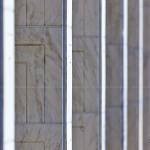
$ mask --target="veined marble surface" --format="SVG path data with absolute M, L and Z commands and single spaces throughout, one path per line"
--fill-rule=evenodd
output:
M 61 66 L 62 58 L 61 54 L 62 44 L 62 30 L 61 26 L 62 22 L 62 1 L 58 0 L 16 0 L 16 150 L 61 150 L 61 128 L 62 122 L 61 115 L 61 89 L 61 72 L 62 74 Z M 101 115 L 99 110 L 101 102 L 101 88 L 100 84 L 101 70 L 101 55 L 100 19 L 101 13 L 99 0 L 73 0 L 73 150 L 97 150 L 101 138 L 99 133 L 100 125 L 99 119 Z M 106 127 L 107 131 L 106 136 L 107 150 L 121 150 L 123 137 L 123 112 L 122 108 L 123 98 L 123 47 L 123 4 L 120 0 L 107 0 L 106 49 L 106 58 L 107 82 L 106 80 L 107 92 L 106 101 L 107 105 L 106 114 L 107 118 L 106 123 Z M 128 99 L 129 103 L 128 120 L 129 133 L 128 137 L 129 141 L 128 150 L 138 150 L 138 71 L 138 64 L 139 60 L 138 56 L 138 40 L 139 36 L 138 29 L 138 4 L 137 0 L 129 0 L 129 18 L 128 23 L 129 27 L 128 46 L 128 68 L 129 76 Z M 144 59 L 144 105 L 145 109 L 144 114 L 144 144 L 145 150 L 149 149 L 150 130 L 149 125 L 149 112 L 150 108 L 149 101 L 150 94 L 149 89 L 150 85 L 149 80 L 149 60 L 150 34 L 148 29 L 150 25 L 150 9 L 149 0 L 146 0 L 144 8 Z

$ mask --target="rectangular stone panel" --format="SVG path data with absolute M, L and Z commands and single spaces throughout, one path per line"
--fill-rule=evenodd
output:
M 43 46 L 38 46 L 34 45 L 36 46 L 17 46 L 16 51 L 16 61 L 23 62 L 25 62 L 27 65 L 27 74 L 26 72 L 27 79 L 26 84 L 27 92 L 26 96 L 27 94 L 27 122 L 40 122 L 44 121 L 44 54 L 44 50 Z
M 99 36 L 99 19 L 100 11 L 99 4 L 99 0 L 92 0 L 94 1 L 88 0 L 73 0 L 73 36 Z
M 48 123 L 60 123 L 62 120 L 62 78 L 62 37 L 61 33 L 62 33 L 60 28 L 48 28 L 46 31 L 45 44 L 46 42 L 45 49 L 46 47 L 45 65 L 46 65 L 45 68 L 45 121 Z
M 61 149 L 61 124 L 21 124 L 23 125 L 19 124 L 21 125 L 16 125 L 16 142 L 28 143 L 45 143 L 44 150 L 50 150 Z M 21 150 L 23 149 L 19 149 L 17 150 Z M 35 150 L 34 148 L 33 150 Z
M 97 112 L 98 105 L 99 89 L 99 73 L 100 69 L 99 56 L 100 58 L 99 51 L 100 51 L 98 42 L 100 41 L 96 38 L 86 38 L 84 44 L 85 49 L 84 50 L 85 59 L 84 63 L 84 70 L 85 74 L 84 78 L 85 94 L 85 112 Z
M 150 46 L 150 41 L 149 43 L 150 35 L 150 30 L 148 30 L 150 25 L 150 14 L 149 16 L 150 12 L 150 8 L 145 6 L 144 9 L 144 50 L 148 50 Z
M 27 65 L 25 63 L 17 62 L 16 63 L 16 96 L 15 100 L 16 104 L 15 110 L 16 108 L 16 122 L 19 123 L 25 123 L 27 121 L 26 118 L 27 117 L 26 114 L 27 112 L 26 111 L 27 107 L 26 109 L 27 101 L 27 89 L 26 85 L 27 81 Z
M 122 139 L 123 135 L 122 124 L 123 124 L 122 113 L 121 108 L 108 108 L 106 113 L 107 117 L 106 126 L 106 144 L 107 150 L 121 150 L 122 148 Z
M 73 54 L 73 90 L 72 88 L 73 92 L 73 112 L 83 112 L 84 110 L 84 53 L 81 51 L 74 51 Z
M 143 84 L 144 88 L 144 141 L 145 145 L 144 146 L 144 150 L 148 150 L 149 148 L 150 134 L 150 126 L 149 128 L 150 120 L 150 91 L 149 92 L 150 88 L 150 66 L 149 68 L 150 64 L 150 49 L 149 51 L 150 43 L 149 41 L 150 37 L 150 30 L 148 30 L 150 25 L 150 14 L 149 16 L 150 11 L 149 7 L 146 7 L 145 5 L 144 10 L 144 72 L 143 70 L 144 76 L 144 86 Z
M 42 143 L 35 143 L 25 142 L 27 143 L 23 142 L 18 143 L 20 142 L 16 143 L 16 150 L 45 150 L 44 145 L 44 143 L 40 142 Z
M 139 97 L 139 60 L 140 62 L 139 57 L 139 49 L 137 48 L 129 47 L 128 56 L 128 100 L 130 105 L 132 105 L 137 104 L 139 100 L 138 95 Z
M 44 25 L 44 19 L 45 17 L 44 14 L 45 16 L 44 11 L 44 1 L 42 0 L 27 0 L 27 25 Z
M 26 9 L 26 0 L 15 0 L 15 24 L 18 25 L 26 25 L 26 12 L 27 14 Z
M 60 26 L 62 23 L 62 1 L 60 0 L 45 0 L 45 11 L 44 9 L 45 13 L 45 24 L 47 25 Z
M 101 13 L 100 12 L 100 3 L 99 5 L 100 1 L 98 0 L 84 0 L 84 6 L 85 22 L 84 27 L 85 31 L 85 35 L 88 36 L 99 36 L 100 27 L 99 22 L 99 17 Z
M 72 12 L 73 18 L 72 16 L 73 20 L 72 19 L 73 23 L 71 24 L 73 24 L 72 28 L 73 36 L 84 35 L 84 23 L 85 19 L 84 12 L 85 8 L 84 10 L 84 3 L 85 5 L 84 1 L 86 0 L 73 0 L 73 9 L 72 7 L 73 14 Z
M 123 14 L 122 16 L 123 12 L 123 1 L 117 0 L 107 0 L 106 3 L 106 20 L 107 18 L 106 23 L 106 37 L 107 41 L 105 41 L 109 44 L 119 44 L 121 42 L 122 38 L 122 33 L 123 27 L 122 29 Z
M 138 50 L 139 40 L 139 2 L 136 1 L 138 0 L 130 0 L 128 6 L 128 14 L 129 18 L 128 19 L 128 42 L 129 46 L 133 48 L 137 48 Z
M 97 115 L 93 113 L 77 113 L 79 114 L 74 114 L 73 129 L 73 150 L 76 150 L 77 148 L 83 150 L 94 150 L 98 149 L 98 132 L 97 134 L 98 128 L 97 119 Z
M 123 68 L 123 64 L 122 59 L 123 61 L 123 56 L 122 52 L 121 47 L 120 45 L 115 45 L 111 44 L 113 45 L 107 45 L 106 56 L 106 99 L 107 107 L 121 106 L 122 90 L 122 84 Z
M 139 141 L 138 142 L 139 135 L 138 137 L 139 131 L 138 133 L 139 129 L 139 111 L 138 106 L 139 108 L 138 102 L 133 103 L 135 104 L 130 103 L 130 99 L 129 98 L 128 113 L 128 150 L 136 150 L 138 149 Z

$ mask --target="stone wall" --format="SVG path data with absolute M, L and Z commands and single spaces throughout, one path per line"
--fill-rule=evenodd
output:
M 61 150 L 61 128 L 62 124 L 61 113 L 61 66 L 62 58 L 61 54 L 62 46 L 62 0 L 16 0 L 16 150 Z M 98 150 L 100 145 L 100 124 L 99 120 L 100 116 L 101 93 L 100 78 L 101 72 L 100 55 L 101 51 L 100 44 L 101 39 L 100 34 L 100 20 L 101 13 L 100 4 L 100 0 L 73 0 L 73 150 Z M 107 134 L 107 150 L 122 150 L 123 142 L 123 52 L 123 1 L 117 0 L 107 0 L 107 22 L 106 26 L 107 32 L 106 40 L 107 44 L 106 48 L 107 66 L 107 94 L 106 98 L 107 102 Z M 128 69 L 129 73 L 129 86 L 128 90 L 129 94 L 128 98 L 129 102 L 129 118 L 128 122 L 129 132 L 128 138 L 129 142 L 128 150 L 138 150 L 138 68 L 139 56 L 138 43 L 139 36 L 138 32 L 139 28 L 138 19 L 139 19 L 138 0 L 129 0 L 129 35 L 128 39 L 129 45 L 129 52 L 128 57 L 129 61 L 129 65 Z M 149 40 L 150 34 L 148 29 L 150 24 L 149 9 L 150 4 L 149 0 L 144 0 L 144 22 L 145 26 L 144 39 L 144 100 L 145 107 L 144 116 L 144 150 L 148 150 L 150 146 L 149 143 L 150 136 L 149 127 L 149 98 L 150 100 L 149 89 L 150 85 L 149 78 L 150 73 L 149 64 L 150 66 Z

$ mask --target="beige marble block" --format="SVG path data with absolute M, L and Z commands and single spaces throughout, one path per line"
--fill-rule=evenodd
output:
M 139 111 L 138 106 L 139 108 L 138 102 L 134 103 L 135 104 L 130 103 L 130 99 L 129 98 L 128 113 L 128 150 L 137 150 L 138 148 L 139 141 L 138 140 L 139 136 L 138 135 L 139 127 L 138 122 L 139 124 Z
M 46 47 L 45 66 L 46 64 L 45 73 L 45 121 L 48 122 L 56 123 L 61 122 L 62 111 L 61 107 L 62 107 L 62 84 L 62 57 L 61 38 L 61 29 L 59 28 L 50 28 L 52 29 L 47 29 L 46 34 Z
M 84 68 L 85 74 L 84 78 L 85 86 L 85 112 L 97 112 L 99 98 L 99 93 L 98 93 L 100 89 L 98 88 L 100 87 L 98 79 L 100 68 L 100 64 L 98 62 L 100 56 L 99 55 L 98 39 L 96 38 L 86 38 L 84 43 L 85 51 L 84 49 L 85 59 L 85 63 Z
M 74 51 L 73 54 L 73 89 L 72 87 L 73 93 L 73 112 L 83 112 L 84 110 L 84 53 L 81 51 Z
M 97 135 L 98 128 L 97 119 L 97 115 L 93 113 L 77 113 L 79 114 L 74 114 L 74 118 L 75 120 L 73 122 L 73 150 L 76 150 L 77 148 L 81 150 L 96 150 L 98 147 L 98 133 Z
M 38 142 L 40 143 L 35 143 L 25 142 L 27 143 L 23 142 L 18 143 L 20 142 L 16 143 L 16 150 L 45 150 L 45 147 L 44 143 L 40 142 L 42 143 Z
M 18 25 L 26 25 L 26 12 L 27 14 L 26 9 L 26 0 L 15 0 L 15 24 Z
M 61 52 L 62 50 L 61 45 L 62 47 L 62 42 L 61 35 L 62 31 L 60 27 L 51 27 L 53 28 L 45 27 L 39 27 L 35 26 L 37 27 L 29 27 L 25 28 L 21 27 L 17 28 L 16 33 L 16 42 L 17 44 L 30 45 L 43 45 L 45 49 L 45 97 L 42 99 L 45 100 L 45 105 L 44 103 L 45 108 L 44 112 L 45 122 L 60 123 L 61 121 L 61 101 L 62 101 L 61 97 L 62 77 L 61 79 L 62 70 L 61 66 L 62 62 Z
M 32 147 L 33 145 L 34 149 L 33 147 L 34 150 L 36 146 L 36 143 L 43 143 L 44 145 L 44 150 L 48 150 L 61 149 L 61 125 L 55 124 L 25 124 L 23 125 L 16 125 L 16 142 L 28 143 L 33 143 Z M 17 150 L 21 150 L 23 149 L 19 149 Z
M 15 75 L 16 81 L 16 90 L 15 88 L 16 93 L 16 97 L 15 99 L 16 105 L 15 110 L 16 108 L 16 122 L 19 123 L 25 123 L 27 121 L 26 119 L 27 115 L 26 117 L 27 112 L 26 111 L 27 107 L 26 109 L 27 101 L 27 84 L 26 86 L 27 80 L 27 65 L 26 63 L 16 62 L 16 77 Z
M 139 42 L 139 2 L 138 4 L 137 0 L 130 0 L 128 6 L 128 17 L 129 15 L 128 22 L 128 42 L 129 46 L 134 48 L 138 48 Z
M 121 108 L 114 108 L 116 107 L 107 109 L 107 114 L 106 129 L 106 142 L 107 150 L 121 150 L 122 148 L 122 138 L 123 134 L 122 125 L 122 121 L 123 121 L 121 113 Z
M 44 9 L 45 13 L 45 23 L 46 25 L 59 26 L 62 24 L 62 1 L 60 0 L 45 0 L 45 11 Z
M 149 127 L 150 121 L 150 114 L 149 116 L 150 112 L 150 91 L 149 93 L 150 89 L 150 78 L 149 80 L 150 74 L 150 53 L 149 49 L 144 49 L 144 86 L 143 84 L 144 88 L 144 143 L 147 143 L 148 145 L 150 138 L 150 125 Z M 146 145 L 145 144 L 145 149 L 148 150 L 148 146 Z
M 85 35 L 84 34 L 84 24 L 85 26 L 84 21 L 85 21 L 84 10 L 85 1 L 83 0 L 73 0 L 73 5 L 72 12 L 73 10 L 72 16 L 73 14 L 72 18 L 73 18 L 72 22 L 73 20 L 72 25 L 73 25 L 72 28 L 73 36 Z
M 88 36 L 99 36 L 100 31 L 100 27 L 99 22 L 101 12 L 100 14 L 100 7 L 99 9 L 100 3 L 99 5 L 100 1 L 98 0 L 84 0 L 84 4 L 85 16 L 84 15 L 85 19 L 85 23 L 84 25 L 85 35 Z
M 44 121 L 44 50 L 43 46 L 38 46 L 34 45 L 36 46 L 17 46 L 16 55 L 16 60 L 20 62 L 25 62 L 27 65 L 27 74 L 26 72 L 27 79 L 26 83 L 27 89 L 27 122 L 40 122 Z
M 123 76 L 122 78 L 123 72 L 123 66 L 122 59 L 123 61 L 122 54 L 123 56 L 122 51 L 120 45 L 107 45 L 106 56 L 106 99 L 107 107 L 121 106 L 122 94 L 122 84 Z
M 145 8 L 146 7 L 150 7 L 150 0 L 145 0 L 143 1 L 144 3 Z
M 92 0 L 94 1 L 88 0 L 73 0 L 73 36 L 99 36 L 99 14 L 100 16 L 99 1 L 97 0 Z
M 128 56 L 128 98 L 129 104 L 133 105 L 138 103 L 139 86 L 139 50 L 136 48 L 129 47 Z
M 144 49 L 147 51 L 149 49 L 150 45 L 149 38 L 150 40 L 150 30 L 148 30 L 150 25 L 150 14 L 149 16 L 150 12 L 150 8 L 145 6 L 144 9 L 144 19 L 143 17 L 144 21 Z
M 84 73 L 84 111 L 87 112 L 96 112 L 97 110 L 98 105 L 98 100 L 100 87 L 98 79 L 100 69 L 100 65 L 99 60 L 100 56 L 99 54 L 100 52 L 99 45 L 98 41 L 99 42 L 98 38 L 92 37 L 78 37 L 74 38 L 73 39 L 73 51 L 82 51 L 84 54 L 84 62 L 83 60 L 84 67 L 83 65 L 84 71 L 83 69 Z
M 119 44 L 121 42 L 122 34 L 122 29 L 123 29 L 121 25 L 123 20 L 123 15 L 121 17 L 121 13 L 122 15 L 123 13 L 123 9 L 120 9 L 124 7 L 120 5 L 123 5 L 123 1 L 117 0 L 108 0 L 106 3 L 106 20 L 107 18 L 106 23 L 106 33 L 107 43 L 112 44 Z
M 27 25 L 44 25 L 44 19 L 45 21 L 44 17 L 45 19 L 44 12 L 44 0 L 27 0 Z

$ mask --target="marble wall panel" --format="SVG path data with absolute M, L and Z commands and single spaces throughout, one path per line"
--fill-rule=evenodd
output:
M 106 3 L 106 20 L 107 18 L 106 23 L 106 33 L 107 43 L 110 44 L 117 44 L 121 43 L 122 33 L 122 18 L 123 20 L 122 14 L 122 10 L 124 10 L 120 8 L 122 8 L 123 1 L 117 0 L 108 0 Z
M 40 122 L 44 121 L 44 49 L 42 46 L 38 46 L 34 45 L 36 46 L 17 46 L 16 53 L 16 60 L 20 62 L 25 62 L 27 65 L 27 70 L 26 74 L 27 78 L 26 84 L 27 92 L 27 122 Z
M 20 43 L 24 45 L 33 45 L 31 44 L 40 45 L 44 45 L 45 49 L 45 98 L 44 96 L 45 102 L 45 112 L 44 110 L 45 117 L 45 121 L 48 122 L 61 122 L 61 72 L 62 74 L 61 67 L 61 59 L 62 61 L 61 54 L 61 29 L 59 28 L 49 28 L 35 27 L 21 28 L 21 27 L 16 30 L 17 37 L 16 35 L 16 43 L 18 44 Z
M 26 116 L 27 112 L 26 111 L 27 107 L 26 109 L 27 103 L 27 84 L 26 86 L 27 80 L 27 65 L 26 63 L 16 62 L 16 102 L 15 100 L 16 104 L 16 122 L 19 123 L 24 123 L 28 120 L 26 120 L 27 114 Z
M 74 114 L 74 118 L 76 118 L 73 123 L 73 150 L 78 149 L 76 148 L 83 150 L 96 150 L 98 147 L 98 137 L 97 133 L 98 129 L 97 119 L 97 115 L 93 113 L 80 113 L 78 114 Z
M 45 15 L 44 10 L 45 12 L 44 1 L 40 0 L 39 0 L 27 0 L 27 25 L 44 25 Z
M 122 138 L 123 134 L 122 129 L 122 112 L 121 108 L 117 107 L 119 108 L 114 107 L 116 108 L 111 108 L 107 109 L 107 114 L 106 129 L 106 141 L 107 149 L 110 150 L 121 150 L 122 148 Z
M 44 143 L 35 143 L 25 142 L 27 143 L 23 142 L 18 143 L 20 142 L 18 142 L 16 145 L 16 150 L 34 150 L 32 149 L 41 150 L 45 150 L 45 146 Z
M 26 12 L 27 14 L 26 9 L 26 0 L 15 0 L 15 24 L 18 25 L 26 25 Z
M 73 112 L 83 112 L 84 110 L 84 53 L 81 51 L 74 51 L 73 54 Z
M 139 127 L 138 122 L 139 124 L 139 111 L 138 106 L 139 108 L 138 102 L 133 103 L 135 104 L 131 103 L 130 104 L 131 99 L 129 99 L 128 112 L 128 149 L 131 150 L 137 150 L 138 148 L 138 143 L 139 143 L 138 139 Z
M 48 150 L 61 149 L 61 125 L 55 124 L 25 124 L 23 125 L 19 124 L 21 125 L 16 125 L 16 142 L 26 143 L 44 143 L 44 150 Z M 36 146 L 36 144 L 33 145 Z M 18 149 L 20 150 L 19 147 Z M 35 147 L 34 148 L 35 150 Z
M 84 28 L 85 22 L 84 24 L 85 19 L 84 10 L 85 0 L 73 0 L 73 10 L 72 8 L 73 14 L 72 13 L 73 17 L 73 21 L 72 26 L 73 24 L 72 28 L 73 26 L 73 35 L 75 36 L 84 35 L 84 30 L 85 26 Z
M 60 26 L 62 23 L 62 1 L 60 0 L 45 0 L 45 25 L 47 25 Z
M 130 0 L 128 6 L 128 14 L 129 18 L 128 19 L 128 42 L 129 46 L 133 48 L 137 48 L 138 50 L 139 40 L 139 2 L 138 4 L 137 0 Z
M 99 13 L 100 15 L 99 6 L 99 1 L 97 0 L 92 0 L 94 1 L 88 0 L 73 0 L 73 36 L 99 36 Z
M 122 50 L 120 45 L 107 45 L 106 56 L 106 89 L 107 87 L 106 95 L 107 107 L 121 106 L 122 102 L 122 86 L 123 88 L 122 82 L 123 68 L 123 64 L 122 60 L 123 60 Z
M 45 37 L 46 35 L 46 42 L 45 40 L 46 45 L 46 49 L 45 64 L 46 65 L 45 72 L 45 121 L 48 122 L 53 122 L 51 123 L 57 122 L 55 123 L 61 122 L 61 118 L 62 114 L 61 115 L 62 108 L 61 110 L 62 104 L 62 93 L 61 95 L 62 87 L 62 59 L 61 50 L 62 52 L 61 43 L 62 43 L 61 38 L 61 29 L 59 28 L 54 28 L 50 29 L 47 29 L 46 32 Z
M 144 86 L 143 84 L 144 88 L 144 143 L 147 143 L 144 146 L 145 150 L 148 150 L 149 148 L 150 131 L 149 122 L 150 124 L 150 116 L 149 118 L 150 110 L 150 91 L 149 93 L 150 87 L 150 79 L 149 81 L 150 73 L 150 68 L 149 70 L 150 62 L 150 52 L 149 48 L 150 44 L 149 45 L 150 41 L 149 43 L 150 35 L 150 33 L 148 29 L 150 24 L 150 19 L 149 15 L 150 11 L 149 7 L 146 7 L 145 5 L 144 10 Z

